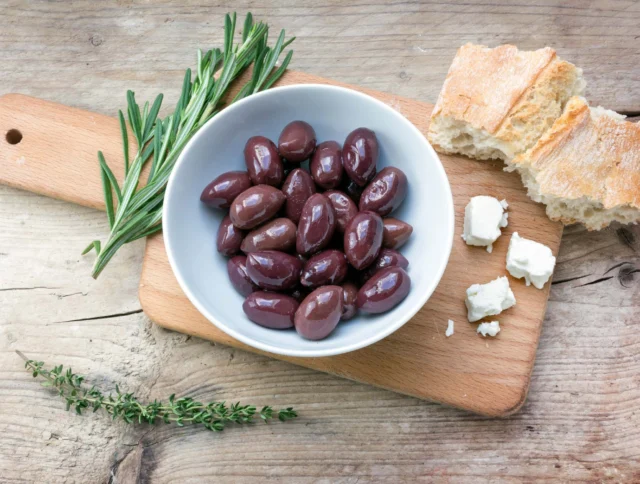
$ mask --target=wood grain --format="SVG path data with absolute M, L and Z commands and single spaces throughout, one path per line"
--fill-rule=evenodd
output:
M 3 482 L 280 482 L 299 483 L 322 482 L 638 482 L 640 463 L 638 352 L 640 345 L 640 267 L 640 227 L 618 227 L 592 234 L 577 226 L 565 229 L 527 402 L 518 414 L 500 421 L 483 418 L 268 358 L 159 329 L 139 313 L 137 290 L 143 243 L 124 248 L 97 282 L 89 276 L 92 260 L 78 255 L 90 240 L 103 237 L 109 231 L 103 213 L 0 186 L 0 470 Z M 508 41 L 530 49 L 552 44 L 566 58 L 584 67 L 591 102 L 622 111 L 638 111 L 640 86 L 639 7 L 636 1 L 560 2 L 552 1 L 380 2 L 240 1 L 225 5 L 188 1 L 53 2 L 9 0 L 0 3 L 0 93 L 20 92 L 112 116 L 123 106 L 126 89 L 133 88 L 142 100 L 164 91 L 170 103 L 177 98 L 183 67 L 192 64 L 194 47 L 217 45 L 221 40 L 221 15 L 230 9 L 251 10 L 276 28 L 285 27 L 297 37 L 293 68 L 433 103 L 456 47 L 467 40 L 493 45 Z M 294 405 L 302 412 L 299 421 L 245 429 L 230 429 L 217 436 L 197 428 L 149 427 L 132 428 L 111 423 L 105 416 L 77 417 L 64 411 L 64 405 L 25 374 L 14 348 L 51 363 L 68 363 L 108 390 L 116 382 L 145 398 L 165 398 L 170 393 L 259 404 Z

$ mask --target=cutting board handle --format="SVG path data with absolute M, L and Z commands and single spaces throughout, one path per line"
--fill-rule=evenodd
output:
M 97 151 L 102 150 L 116 177 L 121 181 L 124 173 L 124 163 L 119 122 L 114 118 L 19 94 L 8 94 L 0 97 L 0 183 L 59 199 L 94 208 L 104 210 L 104 206 Z

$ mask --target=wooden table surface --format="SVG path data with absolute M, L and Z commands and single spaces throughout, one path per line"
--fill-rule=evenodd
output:
M 107 221 L 103 213 L 0 186 L 0 482 L 313 482 L 502 481 L 521 482 L 530 480 L 640 482 L 640 226 L 618 227 L 592 233 L 576 225 L 565 229 L 528 400 L 519 414 L 504 420 L 487 419 L 157 328 L 141 313 L 137 292 L 143 242 L 123 248 L 97 282 L 89 276 L 92 258 L 78 255 L 89 241 L 107 234 Z M 516 1 L 415 2 L 371 0 L 323 3 L 309 0 L 237 1 L 218 8 L 201 1 L 84 1 L 62 2 L 1 0 L 0 11 L 0 93 L 19 92 L 111 115 L 124 106 L 125 91 L 132 88 L 142 100 L 162 91 L 171 105 L 176 99 L 184 69 L 194 63 L 195 49 L 221 44 L 223 13 L 250 10 L 258 17 L 297 36 L 292 68 L 434 103 L 456 48 L 466 42 L 513 43 L 526 50 L 551 45 L 564 57 L 584 68 L 590 101 L 633 116 L 640 116 L 640 1 Z M 108 390 L 116 383 L 146 399 L 189 394 L 201 400 L 239 400 L 249 403 L 295 406 L 301 414 L 295 422 L 228 429 L 217 435 L 198 427 L 134 427 L 112 422 L 102 414 L 81 417 L 65 412 L 63 403 L 26 374 L 14 349 L 52 364 L 65 363 Z

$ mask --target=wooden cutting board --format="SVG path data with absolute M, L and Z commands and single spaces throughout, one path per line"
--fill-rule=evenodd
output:
M 436 291 L 420 312 L 398 331 L 373 346 L 348 354 L 323 358 L 293 358 L 271 355 L 294 363 L 425 399 L 432 400 L 489 416 L 505 416 L 517 411 L 525 401 L 546 307 L 550 284 L 540 290 L 509 277 L 518 305 L 498 316 L 502 330 L 498 337 L 486 339 L 476 334 L 477 324 L 467 323 L 464 301 L 465 289 L 474 283 L 484 283 L 506 274 L 505 261 L 510 234 L 514 231 L 548 245 L 557 254 L 563 227 L 547 219 L 542 206 L 528 199 L 517 174 L 503 172 L 500 162 L 480 162 L 460 157 L 442 155 L 441 159 L 451 183 L 456 214 L 456 225 L 453 249 L 447 269 Z M 0 97 L 0 183 L 99 209 L 104 209 L 96 151 L 102 150 L 118 178 L 123 176 L 123 160 L 118 122 L 113 118 L 21 95 L 13 94 Z M 155 235 L 147 243 L 139 295 L 144 312 L 156 323 L 167 328 L 251 351 L 256 351 L 226 335 L 201 316 L 182 292 L 170 268 L 161 235 Z M 461 236 L 465 204 L 475 195 L 491 195 L 509 202 L 509 224 L 489 255 L 483 248 L 465 246 Z M 278 85 L 318 83 L 346 86 L 376 97 L 400 112 L 426 134 L 432 105 L 292 71 L 282 78 Z M 455 335 L 445 338 L 448 318 L 455 321 Z M 100 277 L 110 277 L 108 267 Z

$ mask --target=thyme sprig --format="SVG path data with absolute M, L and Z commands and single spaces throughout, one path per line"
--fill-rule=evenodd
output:
M 196 74 L 193 80 L 191 68 L 186 71 L 180 96 L 173 113 L 162 119 L 158 116 L 164 96 L 159 94 L 152 104 L 147 103 L 141 108 L 131 90 L 127 94 L 127 116 L 130 128 L 137 143 L 137 152 L 132 161 L 129 156 L 129 137 L 124 115 L 118 112 L 123 142 L 125 177 L 121 188 L 101 151 L 98 156 L 110 233 L 104 244 L 97 240 L 92 241 L 83 251 L 83 255 L 94 249 L 97 255 L 91 274 L 96 279 L 122 245 L 158 232 L 162 227 L 162 208 L 166 185 L 174 165 L 182 150 L 195 133 L 220 110 L 233 81 L 253 63 L 254 67 L 251 79 L 242 87 L 231 103 L 272 86 L 282 75 L 290 62 L 293 52 L 289 50 L 280 66 L 276 68 L 277 62 L 283 51 L 295 38 L 285 40 L 285 30 L 281 31 L 273 47 L 268 47 L 268 25 L 261 22 L 254 23 L 251 13 L 247 14 L 243 27 L 241 43 L 234 43 L 237 17 L 235 13 L 225 16 L 224 42 L 223 49 L 215 48 L 204 53 L 198 49 Z M 142 170 L 150 160 L 151 166 L 146 186 L 138 190 Z
M 168 424 L 173 423 L 181 427 L 187 424 L 202 424 L 206 429 L 218 432 L 224 430 L 227 423 L 246 424 L 253 423 L 255 418 L 259 418 L 265 422 L 276 417 L 283 422 L 297 417 L 296 411 L 291 407 L 275 411 L 271 406 L 264 406 L 258 411 L 255 406 L 236 403 L 228 405 L 224 402 L 212 402 L 205 404 L 188 397 L 176 398 L 174 394 L 169 397 L 168 402 L 154 401 L 148 404 L 141 404 L 132 393 L 123 393 L 116 384 L 115 393 L 106 395 L 94 386 L 88 388 L 83 385 L 85 377 L 74 374 L 70 368 L 65 370 L 62 364 L 50 370 L 46 369 L 43 362 L 27 360 L 25 366 L 34 378 L 40 377 L 44 379 L 43 386 L 53 388 L 66 402 L 66 410 L 74 409 L 79 416 L 86 409 L 90 409 L 94 412 L 102 408 L 115 420 L 119 418 L 128 423 Z

